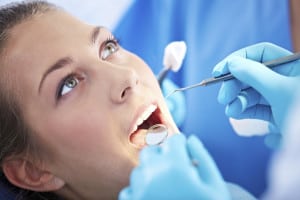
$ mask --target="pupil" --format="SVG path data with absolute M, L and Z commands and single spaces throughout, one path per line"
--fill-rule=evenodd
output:
M 68 86 L 66 87 L 73 88 L 76 84 L 77 83 L 75 79 L 69 79 L 66 84 Z
M 113 53 L 115 51 L 114 44 L 109 44 L 108 47 L 107 47 L 109 52 Z

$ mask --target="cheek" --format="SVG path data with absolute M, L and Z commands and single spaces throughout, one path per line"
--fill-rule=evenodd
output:
M 115 130 L 114 121 L 110 120 L 105 117 L 94 111 L 95 112 L 88 112 L 70 113 L 54 117 L 49 118 L 46 123 L 38 123 L 44 125 L 39 127 L 38 136 L 42 144 L 43 148 L 47 148 L 47 151 L 52 154 L 67 154 L 63 156 L 69 156 L 68 154 L 83 156 L 86 154 L 90 154 L 94 156 L 98 154 L 99 156 L 103 153 L 109 152 L 109 149 L 113 146 L 119 145 L 120 141 L 116 136 L 116 134 L 112 134 L 119 130 Z M 89 113 L 88 115 L 81 113 Z
M 100 145 L 103 145 L 111 143 L 113 138 L 113 134 L 109 134 L 113 131 L 114 125 L 113 127 L 112 121 L 107 120 L 107 118 L 100 116 L 94 116 L 93 113 L 88 113 L 90 114 L 83 117 L 78 117 L 73 120 L 71 119 L 66 121 L 58 127 L 62 127 L 60 128 L 58 136 L 62 142 L 67 143 L 71 145 L 78 146 L 84 145 L 90 148 L 96 148 L 98 149 Z

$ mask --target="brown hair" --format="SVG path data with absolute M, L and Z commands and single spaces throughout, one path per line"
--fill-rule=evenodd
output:
M 45 1 L 34 1 L 27 1 L 11 3 L 4 6 L 0 7 L 0 166 L 2 166 L 4 159 L 10 157 L 8 156 L 17 155 L 26 152 L 31 148 L 30 137 L 30 129 L 24 121 L 20 107 L 17 101 L 17 94 L 13 94 L 11 90 L 9 89 L 10 83 L 9 77 L 1 72 L 1 60 L 3 57 L 5 46 L 9 38 L 10 30 L 17 25 L 25 21 L 38 14 L 45 13 L 52 10 L 58 10 L 58 7 Z M 22 194 L 18 199 L 55 199 L 47 195 L 43 197 L 38 193 L 20 190 Z M 5 178 L 3 174 L 0 171 L 0 186 L 4 184 L 12 190 L 18 190 L 12 187 Z

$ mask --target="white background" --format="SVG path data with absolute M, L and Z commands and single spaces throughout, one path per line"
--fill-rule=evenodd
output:
M 130 5 L 134 0 L 49 0 L 47 1 L 57 5 L 64 8 L 64 9 L 72 14 L 88 23 L 98 25 L 104 26 L 112 30 L 115 26 L 118 21 L 123 15 Z M 14 0 L 0 0 L 0 7 L 8 3 L 15 2 Z M 21 1 L 17 0 L 15 1 Z

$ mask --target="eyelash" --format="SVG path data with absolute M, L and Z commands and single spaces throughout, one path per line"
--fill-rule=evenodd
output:
M 73 73 L 70 73 L 61 80 L 57 88 L 56 97 L 57 101 L 58 100 L 66 94 L 69 92 L 67 92 L 64 94 L 62 94 L 64 87 L 66 86 L 71 90 L 76 87 L 79 82 L 80 82 L 82 78 L 80 78 L 77 74 L 72 72 Z M 71 87 L 67 86 L 67 82 L 69 79 L 70 81 L 72 77 L 74 81 L 75 80 L 76 85 Z
M 102 44 L 100 48 L 100 52 L 99 54 L 101 55 L 99 55 L 102 60 L 106 60 L 110 55 L 118 51 L 119 49 L 119 40 L 117 39 L 112 35 L 110 35 Z M 109 49 L 109 50 L 111 54 L 107 55 L 102 55 L 102 54 L 104 51 L 106 47 L 114 48 L 116 48 L 111 51 L 111 49 Z M 107 46 L 109 45 L 114 45 L 112 46 Z
M 111 55 L 119 50 L 119 40 L 117 39 L 112 35 L 110 35 L 100 46 L 100 50 L 99 55 L 100 59 L 105 60 Z M 74 89 L 80 82 L 83 78 L 77 74 L 73 72 L 71 72 L 60 81 L 57 88 L 56 95 L 56 100 L 60 100 L 64 95 L 70 92 L 71 91 L 69 91 L 64 94 L 62 94 L 63 90 L 67 83 L 67 81 L 73 78 L 73 80 L 75 80 L 76 85 L 72 87 L 69 87 L 70 90 Z M 102 55 L 106 47 L 113 47 L 111 46 L 107 46 L 110 45 L 112 44 L 115 49 L 111 51 L 111 49 L 109 49 L 110 53 L 109 55 Z

